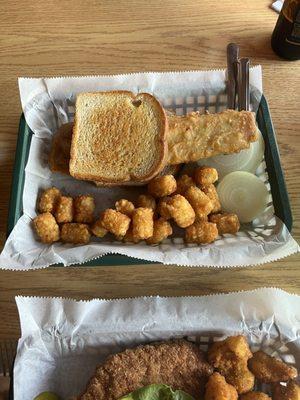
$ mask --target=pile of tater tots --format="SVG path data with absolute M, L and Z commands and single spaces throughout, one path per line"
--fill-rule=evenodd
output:
M 219 179 L 216 169 L 208 167 L 199 167 L 194 170 L 193 176 L 183 175 L 176 180 L 173 175 L 157 176 L 147 186 L 147 193 L 139 195 L 134 203 L 126 199 L 121 199 L 115 203 L 115 208 L 110 208 L 103 211 L 97 220 L 94 216 L 95 206 L 94 197 L 87 195 L 82 195 L 74 198 L 64 195 L 55 187 L 49 188 L 43 192 L 38 202 L 38 210 L 39 214 L 33 221 L 36 232 L 43 243 L 52 243 L 60 240 L 65 243 L 80 244 L 85 244 L 89 242 L 92 235 L 102 238 L 108 233 L 113 234 L 118 241 L 137 243 L 143 240 L 150 245 L 156 245 L 173 234 L 172 226 L 176 225 L 181 228 L 185 229 L 185 239 L 187 243 L 206 244 L 214 242 L 218 236 L 226 233 L 235 234 L 240 228 L 238 217 L 234 214 L 225 213 L 221 212 L 221 206 L 214 183 Z

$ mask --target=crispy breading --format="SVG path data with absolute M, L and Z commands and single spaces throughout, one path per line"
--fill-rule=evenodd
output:
M 89 242 L 90 240 L 90 231 L 89 233 L 88 225 L 79 223 L 66 223 L 62 225 L 61 230 L 61 238 L 62 242 L 76 244 L 85 244 Z
M 253 392 L 249 392 L 240 396 L 240 400 L 273 400 L 268 395 L 262 392 L 258 392 L 254 391 Z
M 73 198 L 71 197 L 65 196 L 61 196 L 58 200 L 55 212 L 55 217 L 57 222 L 59 223 L 63 223 L 72 222 L 73 220 L 74 213 L 73 206 Z
M 186 242 L 190 243 L 205 244 L 211 243 L 216 240 L 216 239 L 218 235 L 218 231 L 216 225 L 216 224 L 201 220 L 202 221 L 197 221 L 193 224 L 190 226 L 186 228 L 185 236 Z
M 42 243 L 52 243 L 58 241 L 60 237 L 59 227 L 54 217 L 50 212 L 46 212 L 41 214 L 34 218 L 33 222 L 36 232 L 40 239 Z
M 195 186 L 190 186 L 192 187 L 188 188 L 184 195 L 184 196 L 189 202 L 193 208 L 198 219 L 205 219 L 210 212 L 211 212 L 213 208 L 213 204 L 208 196 L 199 188 Z
M 151 208 L 153 210 L 157 209 L 156 208 L 156 202 L 153 196 L 145 194 L 140 194 L 142 195 L 139 195 L 137 200 L 136 203 L 137 207 L 147 208 Z
M 40 213 L 44 213 L 48 212 L 53 213 L 55 212 L 58 201 L 61 195 L 61 194 L 58 188 L 52 187 L 53 188 L 46 189 L 41 195 L 38 204 L 38 210 Z
M 229 154 L 237 152 L 243 149 L 249 148 L 250 144 L 258 139 L 258 130 L 255 123 L 255 113 L 244 111 L 227 110 L 220 113 L 214 114 L 205 114 L 201 115 L 199 112 L 193 112 L 184 116 L 168 115 L 169 129 L 167 136 L 169 158 L 168 159 L 168 164 L 176 164 L 190 162 L 220 154 Z
M 300 400 L 300 387 L 297 383 L 293 381 L 289 381 L 286 386 L 280 385 L 279 383 L 275 385 L 274 386 L 273 397 L 272 395 L 273 400 Z
M 95 204 L 94 199 L 92 196 L 86 195 L 80 195 L 82 196 L 77 196 L 74 200 L 74 221 L 80 223 L 89 223 L 93 222 L 94 216 Z
M 131 224 L 125 235 L 126 236 L 120 237 L 120 240 L 122 240 L 126 243 L 138 243 L 141 239 L 138 238 L 133 235 L 132 224 Z
M 102 217 L 99 218 L 99 219 L 94 222 L 90 229 L 94 236 L 102 238 L 108 233 L 108 230 L 103 227 L 102 222 Z
M 134 204 L 130 201 L 126 199 L 121 199 L 115 203 L 116 210 L 130 217 L 131 217 L 132 213 L 135 208 Z
M 128 216 L 117 211 L 112 209 L 106 209 L 102 214 L 101 219 L 101 223 L 104 228 L 114 235 L 123 237 L 126 233 L 129 227 L 130 223 L 130 219 Z
M 238 394 L 236 390 L 232 385 L 228 384 L 223 376 L 217 372 L 215 372 L 210 376 L 208 381 L 206 385 L 206 388 L 204 400 L 238 400 Z
M 240 224 L 238 218 L 236 214 L 224 213 L 221 213 L 217 214 L 212 214 L 209 216 L 209 220 L 217 225 L 218 230 L 219 234 L 223 234 L 228 233 L 234 234 L 238 232 L 240 228 Z
M 157 208 L 156 210 L 159 215 L 166 220 L 167 220 L 171 219 L 171 215 L 168 208 L 168 202 L 170 199 L 170 197 L 164 197 L 160 199 L 158 203 Z
M 194 223 L 195 217 L 195 212 L 190 204 L 186 198 L 178 194 L 173 196 L 166 200 L 166 207 L 169 213 L 179 227 L 183 228 L 187 227 Z
M 211 167 L 203 166 L 196 168 L 194 172 L 194 179 L 197 185 L 202 186 L 206 186 L 210 185 L 214 183 L 218 180 L 218 173 L 216 169 Z
M 209 197 L 212 203 L 213 207 L 211 211 L 212 213 L 216 213 L 220 211 L 221 209 L 221 205 L 217 191 L 214 185 L 215 184 L 211 184 L 207 186 L 202 186 L 200 187 L 203 192 Z
M 172 228 L 169 222 L 163 219 L 164 218 L 158 218 L 160 219 L 154 220 L 153 231 L 153 235 L 149 238 L 146 240 L 147 244 L 158 244 L 168 237 L 168 236 L 172 235 Z
M 158 176 L 151 180 L 149 183 L 147 187 L 149 194 L 155 197 L 162 197 L 167 196 L 175 192 L 177 187 L 177 185 L 176 180 L 173 175 L 166 175 L 162 176 Z
M 258 351 L 253 354 L 253 358 L 249 361 L 249 368 L 257 379 L 265 383 L 269 383 L 284 382 L 297 377 L 297 369 L 284 363 L 284 362 L 268 355 L 262 351 Z
M 93 378 L 90 381 L 85 392 L 80 398 L 80 400 L 117 400 L 121 397 L 137 389 L 150 384 L 157 383 L 165 384 L 170 386 L 175 390 L 182 390 L 194 397 L 195 400 L 201 400 L 204 392 L 207 377 L 212 373 L 212 369 L 205 360 L 204 354 L 197 345 L 188 342 L 184 340 L 170 341 L 145 345 L 132 349 L 128 349 L 121 353 L 109 357 L 104 364 L 98 367 Z
M 247 363 L 252 354 L 247 341 L 245 337 L 241 335 L 237 336 L 231 336 L 224 340 L 216 342 L 211 346 L 208 352 L 208 359 L 211 365 L 219 371 L 225 378 L 227 382 L 234 386 L 239 394 L 246 393 L 254 388 L 254 376 L 248 368 Z
M 132 230 L 133 236 L 135 239 L 139 239 L 141 240 L 150 238 L 153 234 L 153 210 L 149 208 L 146 208 L 140 207 L 135 209 L 132 215 Z

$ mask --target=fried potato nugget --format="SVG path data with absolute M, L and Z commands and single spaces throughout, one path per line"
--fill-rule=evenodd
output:
M 154 224 L 153 219 L 153 210 L 149 208 L 147 208 L 139 207 L 134 210 L 132 217 L 132 229 L 133 237 L 136 239 L 141 239 L 139 240 L 147 239 L 153 236 L 153 228 Z
M 61 194 L 58 188 L 52 187 L 53 188 L 46 189 L 42 194 L 39 200 L 38 206 L 38 210 L 40 213 L 44 213 L 48 212 L 52 213 L 55 212 L 56 207 Z
M 95 204 L 94 199 L 92 196 L 84 195 L 80 195 L 82 196 L 77 196 L 74 200 L 74 218 L 75 222 L 82 223 L 90 223 L 93 221 L 94 217 Z
M 172 198 L 170 197 L 163 197 L 163 198 L 159 200 L 157 207 L 157 212 L 160 216 L 166 220 L 167 220 L 171 219 L 171 215 L 168 208 L 168 201 Z
M 66 243 L 79 244 L 85 244 L 89 242 L 90 240 L 90 233 L 88 227 L 88 225 L 79 223 L 66 223 L 62 225 L 61 230 L 61 240 Z
M 193 224 L 195 220 L 195 212 L 190 204 L 186 198 L 179 194 L 173 196 L 166 200 L 166 208 L 171 216 L 180 228 L 185 228 Z
M 177 185 L 176 180 L 173 175 L 163 175 L 165 176 L 160 176 L 156 177 L 151 181 L 149 182 L 148 187 L 148 191 L 152 196 L 157 197 L 162 197 L 167 196 L 175 192 L 177 188 Z
M 147 208 L 151 208 L 153 210 L 157 209 L 156 208 L 156 202 L 153 196 L 149 195 L 142 194 L 140 195 L 139 195 L 137 200 L 136 203 L 137 207 Z
M 116 210 L 130 217 L 131 216 L 133 211 L 135 208 L 134 204 L 128 200 L 125 199 L 121 199 L 115 203 L 115 206 Z
M 186 175 L 182 175 L 177 181 L 177 188 L 176 193 L 179 194 L 184 195 L 184 194 L 190 186 L 195 186 L 195 182 L 194 182 L 193 178 L 185 174 Z
M 168 237 L 168 236 L 172 235 L 173 231 L 171 226 L 170 223 L 162 218 L 160 218 L 154 221 L 153 230 L 153 235 L 149 238 L 146 240 L 147 244 L 154 245 L 154 244 L 158 244 Z
M 135 243 L 135 244 L 139 242 L 140 240 L 140 239 L 134 236 L 133 233 L 132 226 L 130 226 L 125 235 L 122 239 L 125 243 Z
M 285 382 L 298 376 L 297 369 L 284 363 L 284 362 L 268 355 L 262 351 L 258 351 L 253 354 L 253 358 L 249 362 L 249 368 L 258 380 L 267 383 Z
M 90 229 L 94 236 L 101 238 L 102 238 L 107 234 L 108 230 L 103 227 L 102 222 L 102 218 L 99 218 L 98 220 L 94 222 Z
M 221 209 L 221 205 L 217 191 L 214 185 L 213 184 L 206 186 L 202 186 L 201 189 L 210 199 L 213 205 L 213 207 L 211 211 L 212 213 L 216 213 L 220 211 Z
M 193 208 L 198 219 L 205 219 L 207 216 L 212 211 L 213 207 L 213 205 L 209 197 L 199 188 L 195 186 L 191 186 L 185 193 L 185 195 L 184 195 L 189 202 Z
M 243 394 L 240 398 L 240 400 L 273 400 L 267 394 L 260 392 L 256 392 L 252 391 L 254 392 L 249 392 L 245 394 Z
M 46 212 L 46 213 L 41 214 L 34 218 L 33 222 L 36 232 L 40 239 L 42 243 L 52 243 L 58 241 L 60 237 L 59 227 L 54 217 L 50 212 Z
M 117 211 L 112 209 L 106 209 L 103 213 L 101 217 L 102 225 L 108 231 L 116 236 L 121 236 L 121 237 L 125 236 L 130 224 L 130 219 L 128 216 Z
M 202 186 L 207 186 L 211 184 L 212 184 L 218 180 L 218 174 L 216 169 L 211 167 L 202 166 L 195 169 L 194 174 L 194 178 L 197 185 Z
M 228 233 L 234 234 L 238 232 L 240 228 L 240 224 L 237 215 L 235 214 L 220 213 L 218 214 L 213 214 L 209 216 L 209 220 L 217 225 L 218 230 L 219 234 L 223 234 Z
M 216 224 L 210 222 L 204 221 L 196 221 L 195 223 L 190 226 L 186 228 L 185 236 L 186 242 L 190 243 L 205 244 L 211 243 L 216 240 L 216 239 L 218 235 L 218 231 L 216 225 Z
M 228 384 L 223 376 L 217 372 L 215 372 L 210 376 L 206 385 L 206 388 L 204 400 L 238 400 L 238 394 L 236 390 L 232 385 Z
M 58 199 L 57 206 L 55 212 L 55 217 L 57 222 L 59 223 L 63 223 L 72 222 L 73 220 L 73 213 L 74 215 L 73 206 L 73 198 L 71 197 L 66 196 L 62 196 Z
M 252 357 L 252 355 L 247 341 L 245 337 L 241 335 L 229 337 L 222 341 L 216 342 L 211 346 L 208 352 L 208 359 L 211 365 L 219 371 L 225 378 L 227 382 L 234 386 L 239 394 L 246 393 L 253 389 L 255 377 L 249 370 L 247 365 L 248 359 Z
M 274 387 L 273 396 L 273 400 L 300 400 L 300 386 L 293 381 L 289 381 L 286 386 L 281 385 L 277 383 Z

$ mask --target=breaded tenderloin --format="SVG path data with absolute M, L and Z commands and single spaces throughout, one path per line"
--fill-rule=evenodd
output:
M 204 354 L 197 345 L 188 342 L 184 340 L 170 341 L 140 346 L 109 357 L 104 364 L 98 367 L 93 378 L 90 380 L 85 393 L 78 399 L 83 400 L 117 400 L 121 397 L 139 388 L 153 383 L 170 385 L 174 390 L 182 390 L 194 397 L 195 400 L 201 400 L 203 395 L 207 378 L 212 373 L 212 369 L 205 360 Z

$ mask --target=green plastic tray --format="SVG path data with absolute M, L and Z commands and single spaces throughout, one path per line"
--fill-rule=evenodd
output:
M 292 228 L 292 217 L 290 205 L 280 160 L 279 152 L 272 122 L 266 99 L 262 96 L 257 115 L 257 120 L 258 126 L 264 138 L 265 144 L 265 159 L 269 176 L 269 180 L 272 194 L 275 213 L 285 224 L 290 232 Z M 23 113 L 20 119 L 18 139 L 17 142 L 10 201 L 7 231 L 8 236 L 23 213 L 23 206 L 22 202 L 25 174 L 25 167 L 27 162 L 31 141 L 33 133 L 30 129 L 26 122 Z M 81 265 L 87 266 L 114 265 L 154 264 L 152 262 L 133 258 L 122 255 L 107 255 Z

